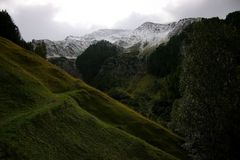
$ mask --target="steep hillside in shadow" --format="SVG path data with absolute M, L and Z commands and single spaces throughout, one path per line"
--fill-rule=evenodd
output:
M 119 102 L 111 98 L 105 94 L 87 85 L 80 80 L 72 77 L 62 70 L 51 64 L 42 58 L 26 50 L 3 38 L 0 38 L 0 159 L 32 159 L 36 160 L 49 159 L 139 159 L 160 159 L 164 160 L 177 159 L 186 159 L 185 154 L 179 146 L 183 143 L 182 139 L 160 125 L 153 122 L 140 115 Z

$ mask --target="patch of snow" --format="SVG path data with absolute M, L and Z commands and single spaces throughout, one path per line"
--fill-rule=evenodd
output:
M 144 51 L 150 48 L 155 48 L 160 44 L 168 41 L 171 36 L 181 33 L 184 28 L 193 22 L 201 20 L 200 18 L 186 18 L 188 19 L 183 19 L 177 22 L 170 23 L 166 24 L 161 24 L 149 22 L 145 22 L 134 30 L 112 29 L 101 29 L 86 35 L 82 36 L 67 36 L 64 40 L 60 41 L 40 40 L 34 40 L 32 41 L 34 45 L 43 41 L 45 42 L 47 51 L 47 57 L 61 57 L 61 56 L 69 58 L 75 58 L 83 52 L 87 48 L 92 44 L 96 43 L 98 41 L 102 40 L 106 40 L 110 42 L 126 49 L 127 50 L 136 46 L 141 55 Z

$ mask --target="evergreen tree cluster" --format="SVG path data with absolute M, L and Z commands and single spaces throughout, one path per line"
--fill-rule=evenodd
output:
M 193 29 L 188 35 L 187 39 L 188 43 L 183 55 L 184 57 L 182 64 L 182 72 L 180 76 L 180 86 L 182 93 L 182 98 L 175 102 L 174 108 L 172 112 L 172 121 L 178 131 L 187 137 L 188 143 L 188 148 L 195 159 L 206 160 L 227 159 L 232 160 L 236 160 L 240 158 L 240 154 L 236 146 L 240 146 L 240 128 L 239 124 L 240 118 L 240 81 L 239 77 L 240 31 L 235 22 L 239 22 L 235 18 L 227 19 L 226 21 L 215 18 L 211 19 L 207 19 L 192 25 Z
M 240 159 L 240 154 L 237 146 L 240 146 L 240 124 L 240 58 L 240 11 L 229 13 L 224 21 L 217 18 L 205 19 L 199 22 L 194 23 L 183 30 L 181 34 L 171 37 L 168 43 L 160 45 L 148 58 L 148 73 L 152 74 L 159 77 L 165 77 L 174 73 L 180 72 L 179 76 L 178 89 L 181 95 L 174 101 L 171 112 L 171 127 L 186 137 L 187 141 L 185 146 L 190 152 L 193 159 L 200 160 L 214 160 L 221 159 L 236 160 Z
M 180 53 L 182 52 L 180 52 L 184 37 L 185 37 L 185 31 L 179 35 L 175 35 L 166 43 L 162 44 L 148 57 L 147 62 L 147 69 L 149 73 L 155 75 L 159 77 L 164 77 L 168 75 L 173 72 L 175 72 L 177 67 L 178 67 L 181 62 L 182 57 Z
M 34 49 L 34 47 L 31 42 L 26 42 L 21 36 L 21 34 L 18 27 L 16 26 L 11 17 L 6 10 L 2 10 L 1 12 L 0 10 L 0 36 L 8 39 L 12 41 L 17 44 L 26 49 L 34 52 L 40 56 L 44 58 L 46 58 L 46 47 L 44 42 L 39 43 Z
M 38 43 L 37 44 L 34 50 L 35 53 L 44 58 L 46 58 L 47 50 L 46 51 L 46 46 L 43 40 L 42 42 Z
M 121 50 L 120 48 L 114 45 L 107 41 L 103 40 L 102 40 L 88 47 L 81 55 L 77 57 L 76 62 L 77 69 L 79 70 L 79 73 L 81 73 L 84 80 L 88 82 L 92 81 L 99 71 L 105 60 L 106 60 L 111 57 L 118 55 L 118 54 Z
M 6 10 L 2 10 L 1 12 L 0 10 L 0 36 L 4 37 L 18 44 L 22 41 L 22 40 L 20 32 L 18 28 L 14 23 L 12 19 Z

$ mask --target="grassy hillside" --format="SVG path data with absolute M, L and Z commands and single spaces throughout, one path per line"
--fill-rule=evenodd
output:
M 118 159 L 141 159 L 145 160 L 158 159 L 168 160 L 173 159 L 186 159 L 185 154 L 178 145 L 182 145 L 183 140 L 163 127 L 143 117 L 122 104 L 99 91 L 72 77 L 55 66 L 49 63 L 40 57 L 26 50 L 3 38 L 0 38 L 0 159 L 29 159 L 33 160 L 58 159 Z

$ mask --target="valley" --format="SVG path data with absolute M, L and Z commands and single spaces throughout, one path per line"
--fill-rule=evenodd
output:
M 22 38 L 19 30 L 6 10 L 1 10 L 0 15 L 0 160 L 100 160 L 189 160 L 211 160 L 222 159 L 237 160 L 240 156 L 238 151 L 240 126 L 238 126 L 240 111 L 239 107 L 240 101 L 239 95 L 240 73 L 240 12 L 236 11 L 228 14 L 225 19 L 215 18 L 186 18 L 175 22 L 164 24 L 146 22 L 133 30 L 119 29 L 103 29 L 81 36 L 68 36 L 63 40 L 57 41 L 42 39 L 27 42 Z
M 111 154 L 113 159 L 125 158 L 128 159 L 134 158 L 141 159 L 176 159 L 179 157 L 184 157 L 183 150 L 177 145 L 183 142 L 181 138 L 165 128 L 143 117 L 122 104 L 103 93 L 87 85 L 80 80 L 74 78 L 41 58 L 3 38 L 0 39 L 1 49 L 1 115 L 0 145 L 1 149 L 1 157 L 13 159 L 75 159 L 81 155 L 83 159 L 91 157 L 91 159 L 108 158 Z M 27 66 L 31 64 L 31 69 Z M 135 154 L 138 152 L 142 154 Z

